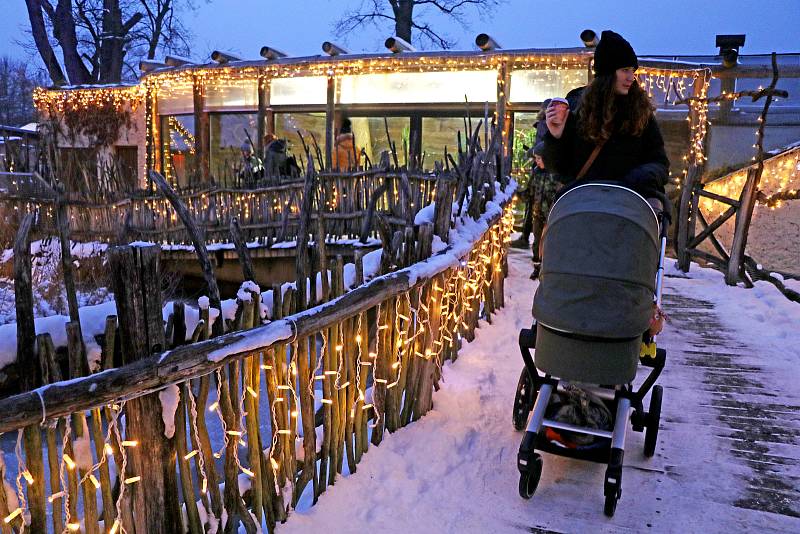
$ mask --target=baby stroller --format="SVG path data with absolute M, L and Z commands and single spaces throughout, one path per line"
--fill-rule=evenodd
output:
M 647 200 L 632 190 L 610 183 L 589 183 L 571 189 L 562 195 L 552 207 L 543 241 L 543 259 L 540 283 L 534 301 L 534 326 L 519 333 L 519 344 L 525 365 L 520 378 L 514 405 L 513 422 L 517 430 L 527 428 L 518 453 L 519 493 L 524 499 L 530 499 L 536 490 L 542 471 L 542 459 L 539 450 L 580 459 L 608 463 L 604 482 L 605 514 L 613 517 L 621 491 L 621 480 L 626 430 L 629 420 L 635 431 L 645 431 L 644 454 L 649 458 L 655 453 L 663 391 L 660 385 L 653 387 L 665 364 L 666 351 L 656 348 L 655 341 L 648 333 L 650 321 L 660 303 L 668 214 L 661 210 L 656 211 Z M 548 407 L 553 397 L 575 384 L 607 405 L 611 428 L 575 424 L 554 419 Z M 553 432 L 595 438 L 591 445 L 566 447 L 552 439 Z M 633 383 L 639 362 L 652 369 L 638 389 L 634 390 Z M 643 409 L 643 398 L 653 388 L 648 411 Z M 535 359 L 531 357 L 531 348 L 535 348 Z

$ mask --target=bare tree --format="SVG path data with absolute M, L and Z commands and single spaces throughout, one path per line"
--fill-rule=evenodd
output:
M 20 126 L 36 120 L 36 112 L 33 105 L 32 98 L 33 89 L 37 86 L 46 83 L 44 73 L 31 68 L 26 62 L 3 56 L 0 60 L 0 125 Z
M 424 47 L 429 44 L 444 49 L 450 49 L 457 43 L 440 30 L 427 18 L 433 15 L 442 15 L 457 22 L 463 27 L 467 27 L 465 16 L 468 10 L 472 9 L 482 14 L 488 14 L 502 0 L 361 0 L 357 9 L 346 12 L 335 25 L 335 34 L 344 37 L 355 29 L 368 25 L 380 27 L 380 22 L 393 22 L 395 35 L 411 43 L 413 31 L 418 35 L 417 43 Z
M 54 84 L 118 83 L 125 77 L 136 77 L 135 63 L 145 57 L 151 59 L 160 51 L 186 55 L 189 32 L 180 22 L 180 13 L 196 8 L 192 0 L 26 0 L 33 42 Z M 63 64 L 55 52 L 54 47 L 60 48 Z

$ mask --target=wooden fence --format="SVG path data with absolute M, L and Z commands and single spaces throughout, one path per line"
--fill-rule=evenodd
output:
M 261 293 L 247 286 L 240 292 L 236 316 L 226 321 L 229 332 L 212 339 L 212 311 L 204 306 L 191 332 L 187 332 L 189 309 L 177 303 L 164 327 L 159 288 L 159 247 L 114 247 L 109 254 L 119 317 L 108 317 L 103 341 L 102 372 L 89 376 L 77 321 L 68 324 L 68 382 L 63 375 L 49 334 L 19 340 L 28 365 L 39 355 L 40 388 L 0 401 L 0 432 L 17 431 L 16 468 L 0 466 L 0 476 L 17 492 L 0 492 L 0 533 L 20 532 L 24 521 L 31 532 L 176 532 L 237 531 L 240 521 L 249 533 L 264 525 L 272 532 L 307 490 L 315 501 L 345 469 L 354 473 L 362 456 L 389 433 L 423 416 L 431 408 L 443 361 L 456 360 L 462 339 L 472 340 L 480 317 L 490 321 L 492 312 L 502 305 L 507 241 L 512 226 L 508 201 L 503 211 L 481 215 L 487 230 L 428 259 L 377 277 L 347 292 L 342 261 L 320 265 L 320 286 L 300 279 L 296 289 L 272 288 L 272 321 L 262 325 Z M 402 264 L 402 257 L 428 258 L 433 227 L 428 223 L 415 228 L 397 251 L 385 245 L 385 271 Z M 346 200 L 343 192 L 339 202 L 361 207 L 368 197 L 359 193 Z M 356 284 L 363 282 L 365 266 L 360 256 L 355 266 Z M 326 176 L 322 186 L 333 187 Z
M 198 224 L 204 231 L 208 242 L 228 241 L 231 219 L 238 218 L 245 239 L 256 239 L 265 244 L 296 238 L 299 221 L 299 208 L 304 183 L 302 179 L 279 185 L 250 190 L 211 188 L 181 194 L 181 198 Z M 411 206 L 424 207 L 434 200 L 437 177 L 431 174 L 394 172 L 371 170 L 354 173 L 324 173 L 320 175 L 321 186 L 318 198 L 329 236 L 335 238 L 351 238 L 360 235 L 370 207 L 370 201 L 376 194 L 373 209 L 391 211 L 402 195 L 404 178 L 409 187 Z M 99 204 L 71 198 L 63 202 L 72 240 L 79 241 L 121 242 L 122 237 L 167 244 L 189 243 L 188 235 L 172 206 L 163 196 L 142 192 L 120 200 Z M 25 213 L 37 213 L 36 235 L 51 235 L 57 232 L 56 215 L 57 202 L 53 195 L 31 194 L 29 185 L 23 180 L 10 184 L 0 195 L 0 215 L 7 225 L 16 227 Z

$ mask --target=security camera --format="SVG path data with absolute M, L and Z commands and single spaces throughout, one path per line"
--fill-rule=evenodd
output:
M 720 56 L 722 57 L 722 63 L 725 68 L 732 68 L 737 64 L 740 47 L 744 46 L 746 34 L 732 34 L 730 35 L 716 35 L 716 45 L 719 49 Z
M 350 53 L 346 49 L 334 43 L 328 41 L 324 41 L 322 45 L 322 51 L 331 56 L 343 55 Z
M 211 53 L 211 59 L 216 62 L 222 64 L 227 63 L 233 61 L 239 61 L 242 59 L 230 53 L 216 50 Z
M 596 32 L 590 29 L 584 29 L 580 34 L 580 38 L 586 48 L 593 48 L 597 46 L 599 42 Z
M 281 51 L 271 47 L 267 46 L 263 46 L 260 50 L 260 55 L 264 58 L 268 60 L 273 60 L 285 57 L 288 55 Z
M 475 42 L 478 47 L 483 51 L 489 51 L 502 48 L 492 37 L 485 33 L 481 33 L 476 37 Z
M 396 36 L 393 36 L 386 39 L 385 43 L 385 47 L 394 53 L 398 53 L 406 51 L 409 52 L 415 52 L 416 50 L 411 44 L 401 38 Z

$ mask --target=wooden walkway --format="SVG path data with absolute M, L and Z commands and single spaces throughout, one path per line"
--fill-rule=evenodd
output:
M 562 533 L 598 530 L 612 532 L 800 532 L 800 388 L 783 389 L 775 381 L 775 370 L 769 367 L 770 354 L 759 349 L 757 331 L 747 343 L 738 340 L 744 336 L 725 327 L 712 302 L 692 297 L 680 281 L 667 279 L 663 305 L 672 320 L 658 342 L 668 350 L 668 364 L 659 382 L 664 386 L 664 402 L 657 454 L 649 460 L 641 454 L 642 435 L 628 431 L 622 496 L 613 520 L 601 516 L 602 468 L 592 465 L 584 474 L 576 462 L 547 456 L 544 466 L 564 463 L 574 483 L 555 481 L 567 486 L 561 508 L 546 513 L 547 519 L 527 526 L 531 533 Z M 535 505 L 536 495 L 531 503 L 539 513 L 550 507 Z M 598 498 L 580 500 L 582 490 Z M 796 345 L 787 348 L 797 352 Z
M 544 471 L 538 490 L 529 502 L 518 496 L 515 458 L 522 435 L 511 428 L 511 404 L 522 363 L 513 341 L 519 328 L 530 325 L 530 307 L 535 285 L 527 278 L 531 271 L 530 254 L 511 249 L 506 304 L 489 325 L 483 323 L 475 339 L 446 373 L 443 390 L 434 395 L 434 413 L 391 436 L 378 448 L 370 452 L 351 480 L 343 480 L 308 514 L 292 517 L 281 527 L 286 533 L 307 532 L 323 528 L 338 532 L 361 532 L 379 527 L 387 532 L 464 533 L 494 532 L 567 533 L 597 532 L 676 533 L 800 532 L 800 390 L 797 379 L 800 356 L 795 337 L 779 347 L 759 339 L 756 325 L 747 333 L 724 326 L 728 316 L 712 302 L 698 298 L 694 281 L 668 277 L 665 282 L 664 305 L 671 318 L 658 343 L 668 350 L 668 364 L 659 382 L 665 388 L 661 430 L 655 457 L 643 457 L 643 434 L 628 431 L 621 497 L 614 518 L 603 516 L 603 465 L 544 454 Z M 740 289 L 726 287 L 719 277 L 720 303 Z

